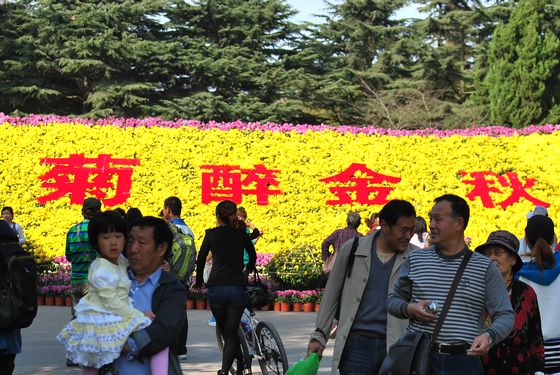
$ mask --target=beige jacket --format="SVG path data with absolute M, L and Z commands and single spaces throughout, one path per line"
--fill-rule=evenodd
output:
M 377 231 L 367 236 L 360 238 L 354 261 L 350 278 L 346 278 L 349 254 L 354 240 L 350 240 L 343 245 L 337 256 L 333 269 L 330 273 L 321 302 L 321 306 L 316 321 L 316 331 L 311 334 L 311 339 L 316 339 L 325 347 L 327 340 L 319 330 L 323 332 L 328 337 L 337 309 L 340 303 L 340 317 L 337 330 L 332 361 L 332 374 L 336 374 L 344 347 L 360 303 L 369 275 L 371 263 L 371 248 L 374 237 L 379 235 Z M 410 321 L 399 319 L 389 314 L 387 314 L 387 348 L 397 341 L 404 332 Z M 393 285 L 398 278 L 400 267 L 409 252 L 418 248 L 411 244 L 405 252 L 398 254 L 391 273 L 388 294 L 391 290 Z M 386 301 L 372 301 L 372 303 L 386 303 Z

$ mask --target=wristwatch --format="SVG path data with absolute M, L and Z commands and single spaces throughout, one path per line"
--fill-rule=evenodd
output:
M 483 332 L 488 336 L 488 342 L 489 346 L 493 346 L 492 345 L 494 341 L 493 337 L 492 336 L 489 332 L 485 331 L 487 332 Z

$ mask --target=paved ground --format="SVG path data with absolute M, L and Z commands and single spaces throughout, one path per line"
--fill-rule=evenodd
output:
M 69 318 L 70 310 L 66 307 L 54 307 L 40 306 L 38 315 L 31 327 L 22 330 L 23 342 L 23 352 L 16 357 L 16 375 L 28 375 L 81 374 L 79 368 L 69 368 L 65 366 L 64 348 L 55 338 Z M 188 359 L 182 362 L 182 367 L 184 374 L 216 374 L 221 362 L 221 355 L 218 351 L 213 327 L 208 326 L 209 311 L 197 310 L 189 310 L 189 335 L 188 346 L 189 350 Z M 314 328 L 315 313 L 294 313 L 258 312 L 257 317 L 261 320 L 267 320 L 273 323 L 281 335 L 291 365 L 305 354 L 309 334 Z M 328 347 L 324 354 L 319 374 L 325 375 L 329 373 L 332 351 L 332 342 Z M 257 363 L 253 362 L 253 370 L 255 374 L 261 374 Z

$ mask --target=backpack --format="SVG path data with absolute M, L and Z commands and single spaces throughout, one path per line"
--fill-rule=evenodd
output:
M 31 325 L 37 313 L 37 290 L 38 286 L 37 279 L 37 266 L 35 261 L 29 253 L 22 249 L 18 243 L 11 242 L 9 243 L 0 243 L 0 329 L 14 329 L 25 328 Z
M 169 223 L 170 228 L 173 234 L 173 240 L 169 262 L 171 272 L 176 275 L 178 279 L 186 285 L 190 285 L 190 276 L 191 276 L 195 266 L 196 252 L 194 241 L 194 239 L 188 234 L 183 233 L 176 225 Z

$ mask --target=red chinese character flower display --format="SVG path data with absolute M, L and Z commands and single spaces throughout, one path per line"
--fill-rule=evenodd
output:
M 269 195 L 275 195 L 282 194 L 282 190 L 276 190 L 270 187 L 277 187 L 280 183 L 275 179 L 280 170 L 267 169 L 263 164 L 256 164 L 253 169 L 241 169 L 240 166 L 220 165 L 204 165 L 200 168 L 208 171 L 202 172 L 202 203 L 207 204 L 213 201 L 221 201 L 227 199 L 232 201 L 238 204 L 242 202 L 243 195 L 256 195 L 258 205 L 269 205 Z
M 384 205 L 389 201 L 388 196 L 394 187 L 384 185 L 389 184 L 396 184 L 402 181 L 400 177 L 389 176 L 378 173 L 367 168 L 365 164 L 352 163 L 346 170 L 336 175 L 319 180 L 325 183 L 333 183 L 337 185 L 328 189 L 339 198 L 336 200 L 328 200 L 326 204 L 333 205 L 341 205 L 355 203 L 367 205 Z M 374 198 L 370 197 L 371 193 L 375 193 Z M 356 197 L 352 198 L 351 192 Z
M 70 204 L 82 204 L 86 196 L 93 196 L 101 200 L 105 206 L 109 207 L 124 203 L 130 196 L 132 181 L 133 166 L 141 164 L 139 159 L 113 159 L 110 154 L 100 154 L 95 158 L 87 158 L 82 154 L 72 154 L 67 158 L 41 158 L 41 164 L 56 164 L 50 171 L 39 177 L 42 182 L 41 187 L 56 190 L 37 199 L 40 204 L 59 199 L 70 194 Z M 114 197 L 107 198 L 108 191 L 114 191 Z
M 473 189 L 465 196 L 470 200 L 474 200 L 478 197 L 480 198 L 484 207 L 489 208 L 496 207 L 490 193 L 501 194 L 505 194 L 504 190 L 499 187 L 512 189 L 510 195 L 504 200 L 497 203 L 504 209 L 518 202 L 523 198 L 531 202 L 535 205 L 540 205 L 545 207 L 549 207 L 550 203 L 545 202 L 532 196 L 527 190 L 533 187 L 537 181 L 535 178 L 527 178 L 523 184 L 516 173 L 512 172 L 508 172 L 503 176 L 491 171 L 478 171 L 474 172 L 459 172 L 462 177 L 469 175 L 472 177 L 472 180 L 463 180 L 462 182 L 469 185 L 473 185 Z

